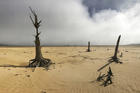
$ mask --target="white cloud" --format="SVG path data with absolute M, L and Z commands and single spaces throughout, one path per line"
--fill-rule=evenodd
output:
M 39 0 L 31 0 L 27 1 L 24 1 L 23 6 L 19 6 L 13 10 L 11 11 L 16 11 L 15 14 L 15 18 L 11 17 L 10 23 L 6 21 L 5 26 L 2 27 L 0 31 L 0 43 L 4 42 L 12 44 L 33 44 L 33 39 L 32 35 L 34 30 L 28 16 L 29 12 L 28 6 L 32 6 L 33 10 L 34 8 L 39 16 L 43 21 L 42 25 L 40 29 L 41 33 L 41 40 L 43 44 L 87 44 L 87 41 L 91 41 L 93 45 L 94 44 L 115 44 L 117 38 L 119 34 L 122 34 L 121 44 L 136 43 L 140 43 L 140 40 L 138 39 L 140 35 L 140 21 L 139 23 L 140 17 L 140 4 L 138 3 L 128 8 L 121 9 L 121 11 L 109 10 L 103 10 L 98 13 L 96 13 L 91 19 L 88 15 L 87 8 L 83 5 L 81 0 Z M 23 1 L 21 0 L 13 0 L 17 2 L 17 3 L 11 5 L 11 6 L 17 4 L 18 2 L 22 3 Z M 17 12 L 17 17 L 16 15 Z
M 107 41 L 111 41 L 107 43 L 110 44 L 108 43 L 112 44 L 113 43 L 116 37 L 120 34 L 122 34 L 122 38 L 121 42 L 122 44 L 135 43 L 140 43 L 140 40 L 138 38 L 140 35 L 140 21 L 139 23 L 140 17 L 140 11 L 139 13 L 140 8 L 140 4 L 138 3 L 136 4 L 132 7 L 128 9 L 123 9 L 119 12 L 118 12 L 114 10 L 104 10 L 99 13 L 95 14 L 93 17 L 93 22 L 96 26 L 97 35 L 102 37 L 106 39 L 106 40 L 101 41 L 102 45 L 104 42 L 106 45 Z M 98 38 L 95 39 L 97 40 L 100 38 L 96 39 Z

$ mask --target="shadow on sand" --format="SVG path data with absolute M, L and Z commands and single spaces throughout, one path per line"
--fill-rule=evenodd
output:
M 0 67 L 7 67 L 20 68 L 36 68 L 34 67 L 25 66 L 23 65 L 24 66 L 13 65 L 7 64 L 3 64 L 5 65 L 0 65 Z
M 23 65 L 24 66 L 20 65 L 22 66 L 15 65 L 5 64 L 4 65 L 0 65 L 0 67 L 4 67 L 5 69 L 5 67 L 10 68 L 8 67 L 13 68 L 31 68 L 32 70 L 32 72 L 34 72 L 36 67 L 31 67 Z

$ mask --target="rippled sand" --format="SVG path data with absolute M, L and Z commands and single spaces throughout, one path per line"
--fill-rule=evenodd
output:
M 0 67 L 0 93 L 140 93 L 140 47 L 132 46 L 120 46 L 118 56 L 122 53 L 123 53 L 123 57 L 119 59 L 124 63 L 122 64 L 118 64 L 114 63 L 110 64 L 112 71 L 114 74 L 113 80 L 113 84 L 110 85 L 106 87 L 102 86 L 101 87 L 101 82 L 97 82 L 96 79 L 99 74 L 100 73 L 96 71 L 105 64 L 106 64 L 109 58 L 113 55 L 114 51 L 114 47 L 104 46 L 97 47 L 96 45 L 96 47 L 92 47 L 92 52 L 85 52 L 87 48 L 85 47 L 43 47 L 42 50 L 44 57 L 52 59 L 52 61 L 56 63 L 56 64 L 51 66 L 49 71 L 47 71 L 43 68 L 37 68 L 34 70 L 33 68 L 15 67 Z M 7 65 L 24 66 L 28 65 L 28 61 L 33 58 L 34 58 L 34 52 L 35 52 L 33 47 L 0 47 L 0 65 Z M 106 73 L 108 69 L 108 67 L 107 67 L 100 71 L 103 73 Z

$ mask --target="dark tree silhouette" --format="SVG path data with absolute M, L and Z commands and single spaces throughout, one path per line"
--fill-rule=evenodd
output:
M 88 47 L 87 52 L 88 52 L 92 51 L 90 49 L 90 40 L 88 43 Z
M 120 40 L 121 36 L 121 34 L 118 38 L 117 43 L 115 49 L 115 51 L 114 56 L 113 56 L 109 59 L 107 64 L 106 64 L 97 70 L 98 71 L 102 70 L 104 68 L 110 64 L 114 62 L 122 64 L 124 62 L 120 62 L 119 58 L 117 56 L 119 45 Z
M 114 56 L 110 58 L 112 59 L 108 60 L 111 61 L 118 63 L 123 63 L 121 62 L 120 62 L 119 58 L 117 56 L 119 46 L 119 42 L 120 42 L 121 35 L 119 35 L 115 49 Z
M 29 67 L 43 67 L 48 68 L 52 63 L 50 59 L 47 59 L 42 56 L 41 48 L 40 43 L 40 39 L 39 38 L 40 32 L 38 31 L 41 23 L 42 21 L 38 19 L 38 17 L 35 11 L 31 9 L 33 8 L 29 7 L 31 12 L 33 16 L 33 18 L 30 14 L 30 18 L 33 24 L 33 25 L 35 28 L 36 33 L 35 38 L 35 53 L 36 51 L 35 55 L 35 59 L 30 60 L 29 63 Z
M 110 66 L 106 76 L 107 77 L 103 84 L 104 86 L 104 87 L 110 84 L 112 84 L 112 80 L 113 74 L 111 68 Z
M 121 34 L 118 38 L 117 43 L 115 48 L 115 52 L 113 58 L 116 59 L 117 59 L 117 56 L 119 44 L 121 36 Z

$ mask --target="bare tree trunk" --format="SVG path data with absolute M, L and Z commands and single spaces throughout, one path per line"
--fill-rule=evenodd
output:
M 90 40 L 88 43 L 88 47 L 87 52 L 90 52 Z
M 117 56 L 119 45 L 120 40 L 121 36 L 121 34 L 118 38 L 117 43 L 115 49 L 114 58 L 117 58 Z
M 35 59 L 37 59 L 38 60 L 44 57 L 42 57 L 41 46 L 40 45 L 39 33 L 36 34 L 36 36 L 35 36 L 35 51 L 36 51 Z M 38 31 L 37 31 L 38 32 Z
M 119 44 L 121 36 L 121 34 L 118 38 L 115 49 L 115 52 L 113 57 L 110 57 L 112 58 L 107 61 L 110 62 L 106 64 L 97 70 L 98 71 L 99 71 L 106 67 L 110 64 L 114 62 L 122 64 L 122 61 L 121 63 L 118 57 L 117 58 L 118 47 L 119 49 Z
M 120 40 L 121 36 L 121 34 L 118 38 L 115 49 L 114 56 L 108 61 L 110 62 L 123 63 L 121 62 L 120 62 L 119 58 L 117 56 L 119 45 Z

